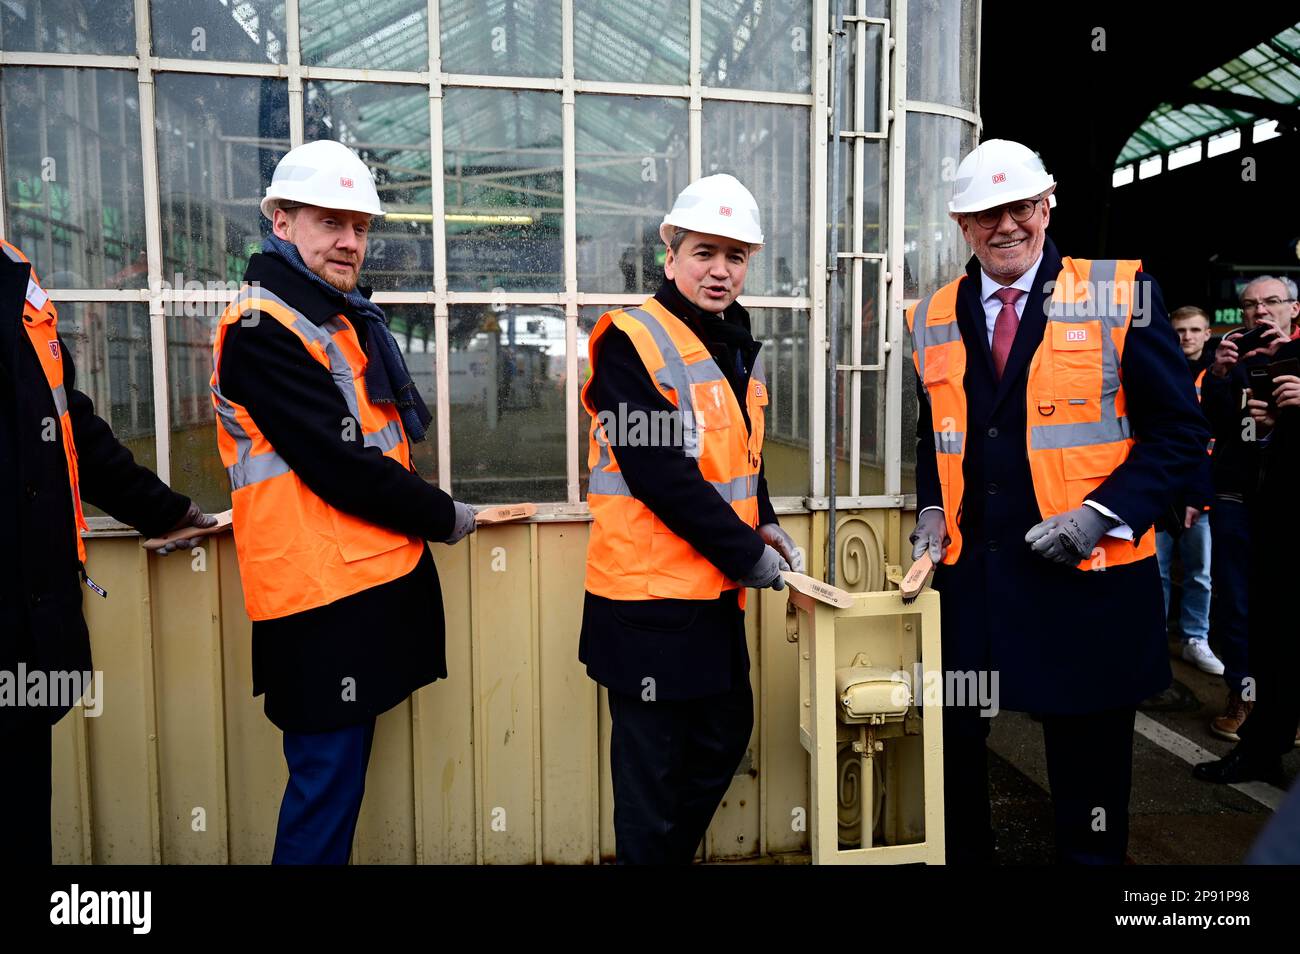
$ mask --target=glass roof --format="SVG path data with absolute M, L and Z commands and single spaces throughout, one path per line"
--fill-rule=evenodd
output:
M 1262 42 L 1196 80 L 1191 86 L 1205 92 L 1205 103 L 1190 102 L 1179 107 L 1166 102 L 1154 110 L 1128 140 L 1114 164 L 1118 168 L 1228 130 L 1252 124 L 1258 119 L 1278 118 L 1279 106 L 1300 107 L 1300 27 L 1299 23 Z M 1271 105 L 1262 110 L 1251 109 L 1250 99 L 1263 100 Z

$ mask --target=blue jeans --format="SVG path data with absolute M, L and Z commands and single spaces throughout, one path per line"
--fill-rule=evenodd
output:
M 1218 655 L 1225 667 L 1224 680 L 1231 691 L 1240 692 L 1243 680 L 1250 674 L 1248 647 L 1248 585 L 1250 554 L 1250 533 L 1247 507 L 1243 502 L 1217 497 L 1211 511 L 1214 587 L 1212 623 Z
M 1159 532 L 1156 537 L 1157 558 L 1162 581 L 1166 618 L 1169 614 L 1171 591 L 1171 569 L 1174 550 L 1177 549 L 1182 562 L 1181 607 L 1179 628 L 1184 641 L 1207 638 L 1209 631 L 1209 616 L 1211 597 L 1211 532 L 1208 518 L 1203 514 L 1192 527 L 1186 530 L 1175 540 L 1169 533 Z
M 367 724 L 324 733 L 284 732 L 284 750 L 289 770 L 289 777 L 280 811 L 272 864 L 347 864 L 364 792 L 365 777 L 374 734 L 374 720 Z

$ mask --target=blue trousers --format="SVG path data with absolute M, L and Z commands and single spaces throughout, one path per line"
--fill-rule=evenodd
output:
M 1208 517 L 1203 514 L 1191 528 L 1185 529 L 1177 539 L 1167 532 L 1158 532 L 1156 536 L 1157 559 L 1162 581 L 1166 619 L 1169 615 L 1171 595 L 1171 570 L 1175 549 L 1179 554 L 1182 564 L 1182 578 L 1180 606 L 1180 632 L 1182 640 L 1207 639 L 1209 631 L 1209 618 L 1211 598 L 1211 531 Z
M 347 864 L 364 793 L 365 778 L 374 735 L 374 724 L 372 720 L 366 724 L 325 733 L 284 733 L 284 750 L 289 769 L 289 777 L 280 811 L 272 864 Z

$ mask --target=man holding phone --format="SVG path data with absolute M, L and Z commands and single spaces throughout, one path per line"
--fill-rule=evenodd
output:
M 1291 279 L 1260 276 L 1244 287 L 1240 295 L 1247 331 L 1225 337 L 1216 351 L 1214 363 L 1202 383 L 1202 404 L 1216 437 L 1213 465 L 1216 500 L 1211 512 L 1215 598 L 1213 628 L 1221 644 L 1245 649 L 1224 654 L 1248 659 L 1250 668 L 1229 666 L 1225 676 L 1230 694 L 1225 712 L 1210 722 L 1213 733 L 1237 742 L 1242 738 L 1238 733 L 1257 700 L 1260 662 L 1255 656 L 1259 630 L 1250 620 L 1259 608 L 1249 605 L 1257 599 L 1252 560 L 1265 539 L 1274 539 L 1272 529 L 1264 538 L 1252 534 L 1252 524 L 1260 514 L 1259 492 L 1266 445 L 1271 442 L 1264 426 L 1249 413 L 1252 372 L 1261 396 L 1266 397 L 1287 377 L 1283 366 L 1275 376 L 1268 367 L 1288 357 L 1281 349 L 1294 350 L 1300 346 L 1288 345 L 1296 330 L 1296 319 L 1300 311 L 1295 283 Z M 1198 767 L 1198 776 L 1217 781 L 1234 781 L 1238 778 L 1208 778 L 1207 773 L 1221 762 Z M 1253 771 L 1257 766 L 1235 765 L 1221 769 L 1229 775 Z
M 1300 341 L 1288 340 L 1279 346 L 1263 375 L 1256 375 L 1245 404 L 1251 422 L 1257 429 L 1260 447 L 1260 472 L 1258 486 L 1249 503 L 1250 526 L 1254 541 L 1249 568 L 1250 652 L 1256 679 L 1256 704 L 1250 718 L 1240 729 L 1240 742 L 1225 758 L 1196 766 L 1194 774 L 1203 780 L 1225 784 L 1258 778 L 1284 788 L 1281 757 L 1297 743 L 1300 724 L 1300 696 L 1295 681 L 1300 670 L 1300 646 L 1291 617 L 1293 572 L 1290 562 L 1280 558 L 1274 542 L 1292 540 L 1300 530 L 1300 505 L 1294 491 L 1294 477 L 1300 467 Z

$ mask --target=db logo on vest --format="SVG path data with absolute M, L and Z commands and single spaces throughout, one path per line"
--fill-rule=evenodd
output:
M 1068 342 L 1085 342 L 1087 339 L 1087 329 L 1070 329 L 1065 331 L 1065 340 Z

